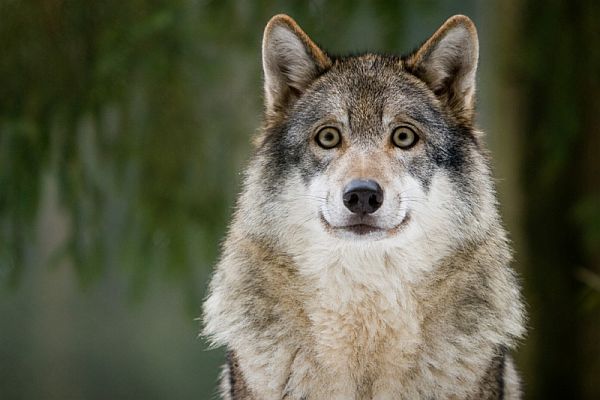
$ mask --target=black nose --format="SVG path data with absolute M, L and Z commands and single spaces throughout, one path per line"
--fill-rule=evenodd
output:
M 383 202 L 383 191 L 378 183 L 373 180 L 352 180 L 346 187 L 344 190 L 343 199 L 344 204 L 352 213 L 361 214 L 369 214 L 373 213 L 380 208 Z

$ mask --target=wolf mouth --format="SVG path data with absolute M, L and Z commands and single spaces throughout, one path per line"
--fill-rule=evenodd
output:
M 398 233 L 398 232 L 403 226 L 407 224 L 410 219 L 410 215 L 407 213 L 399 224 L 391 228 L 383 228 L 373 225 L 362 223 L 346 225 L 336 226 L 331 225 L 320 211 L 319 215 L 322 223 L 328 232 L 335 235 L 344 232 L 354 234 L 358 236 L 365 236 L 373 234 L 384 234 L 387 236 L 392 236 Z

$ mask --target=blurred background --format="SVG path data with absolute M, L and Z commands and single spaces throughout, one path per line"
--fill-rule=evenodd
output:
M 503 215 L 514 243 L 517 268 L 523 280 L 530 318 L 529 332 L 516 355 L 527 399 L 600 399 L 600 3 L 592 0 L 402 1 L 287 1 L 129 0 L 68 1 L 0 0 L 0 399 L 213 399 L 222 350 L 210 350 L 199 335 L 202 298 L 240 185 L 240 174 L 250 154 L 250 140 L 260 124 L 262 107 L 260 48 L 263 27 L 273 13 L 288 12 L 323 47 L 339 53 L 370 51 L 404 53 L 416 47 L 454 13 L 468 14 L 478 26 L 481 46 L 478 125 L 487 133 Z

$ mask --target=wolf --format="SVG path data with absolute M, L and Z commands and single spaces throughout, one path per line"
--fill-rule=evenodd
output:
M 474 124 L 478 40 L 475 26 L 467 16 L 452 16 L 420 48 L 405 56 L 366 54 L 341 57 L 324 52 L 288 15 L 277 15 L 267 23 L 262 43 L 265 107 L 264 125 L 253 142 L 255 146 L 220 259 L 210 283 L 203 309 L 204 333 L 214 346 L 226 346 L 228 358 L 221 375 L 220 391 L 223 399 L 519 399 L 519 380 L 510 353 L 524 333 L 524 311 L 518 278 L 511 268 L 511 249 L 500 219 L 484 138 Z

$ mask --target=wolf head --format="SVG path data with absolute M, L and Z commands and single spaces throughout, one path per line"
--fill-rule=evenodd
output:
M 465 16 L 453 16 L 414 53 L 403 57 L 369 54 L 347 57 L 334 57 L 319 48 L 289 16 L 279 15 L 272 18 L 265 30 L 263 42 L 263 59 L 265 94 L 265 126 L 256 141 L 257 149 L 239 206 L 244 212 L 247 230 L 291 241 L 316 240 L 327 245 L 377 245 L 405 247 L 420 243 L 427 247 L 440 243 L 447 247 L 462 246 L 465 241 L 481 239 L 496 221 L 495 202 L 484 149 L 477 131 L 473 128 L 478 41 L 474 24 Z

